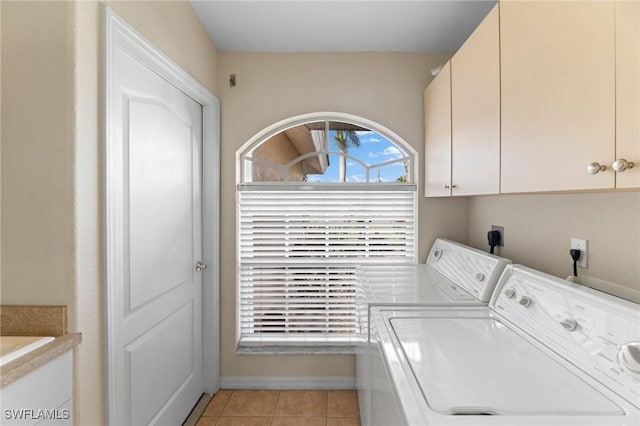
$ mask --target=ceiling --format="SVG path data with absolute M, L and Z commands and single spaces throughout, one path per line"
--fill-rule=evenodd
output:
M 193 7 L 218 49 L 222 51 L 279 52 L 343 52 L 366 51 L 431 52 L 450 52 L 458 49 L 496 2 L 495 0 L 447 0 L 379 1 L 351 0 L 245 1 L 191 0 Z

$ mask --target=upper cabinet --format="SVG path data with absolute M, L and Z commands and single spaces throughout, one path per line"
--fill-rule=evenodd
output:
M 598 2 L 501 2 L 501 66 L 502 160 L 501 189 L 503 193 L 614 188 L 615 174 L 605 172 L 594 174 L 587 173 L 588 164 L 595 162 L 605 165 L 611 165 L 615 156 L 615 3 L 602 1 Z
M 451 185 L 453 195 L 498 194 L 500 189 L 500 63 L 499 36 L 499 7 L 496 5 L 451 60 L 452 171 Z
M 425 90 L 425 196 L 455 196 L 499 193 L 500 159 L 500 103 L 499 28 L 498 5 L 488 15 L 461 48 L 442 69 Z
M 617 1 L 616 6 L 616 152 L 617 168 L 625 164 L 619 160 L 635 163 L 633 167 L 616 173 L 616 188 L 640 188 L 640 2 L 634 1 Z
M 450 196 L 451 192 L 450 184 L 451 180 L 451 75 L 450 62 L 446 63 L 424 91 L 425 127 L 425 196 L 431 197 Z
M 497 5 L 450 61 L 450 100 L 438 112 L 436 103 L 428 99 L 430 86 L 425 92 L 426 146 L 426 194 L 430 196 L 557 191 L 574 191 L 640 187 L 640 1 L 503 1 Z M 431 137 L 436 129 L 445 129 L 451 127 L 449 157 L 444 156 L 446 138 L 438 139 L 438 146 Z M 430 180 L 434 170 L 438 171 L 438 181 Z M 444 77 L 432 81 L 443 86 Z M 450 177 L 446 182 L 446 167 Z

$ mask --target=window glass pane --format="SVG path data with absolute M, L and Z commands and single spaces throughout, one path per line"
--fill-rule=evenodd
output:
M 354 124 L 331 121 L 319 121 L 295 126 L 273 136 L 257 146 L 246 156 L 254 161 L 246 162 L 245 182 L 306 182 L 319 183 L 412 182 L 406 179 L 412 175 L 404 171 L 401 163 L 378 168 L 371 173 L 367 182 L 367 167 L 374 167 L 379 164 L 409 156 L 404 150 L 379 133 Z M 283 172 L 282 167 L 288 167 L 288 176 Z M 325 131 L 329 127 L 328 135 Z
M 325 150 L 326 141 L 324 129 L 325 122 L 317 122 L 293 127 L 277 134 L 268 139 L 253 149 L 249 155 L 254 161 L 247 165 L 252 170 L 252 182 L 280 182 L 284 180 L 283 170 L 268 163 L 285 166 L 302 156 L 309 153 Z M 308 174 L 322 173 L 327 166 L 327 161 L 319 156 L 311 158 L 298 162 L 289 169 L 288 176 L 288 182 L 304 182 Z
M 346 166 L 346 176 L 345 181 L 349 183 L 363 183 L 367 181 L 367 172 L 364 166 L 350 158 L 346 158 L 345 164 Z
M 409 170 L 410 167 L 409 160 L 399 160 L 396 162 L 381 166 L 373 167 L 371 170 L 371 182 L 395 182 L 397 183 L 408 182 Z
M 258 159 L 252 161 L 248 159 L 245 162 L 246 166 L 252 173 L 252 182 L 285 182 L 285 168 L 271 163 L 261 161 Z

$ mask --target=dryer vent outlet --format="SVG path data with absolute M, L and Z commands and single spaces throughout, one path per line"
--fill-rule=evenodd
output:
M 504 240 L 505 242 L 504 233 L 504 227 L 502 226 L 492 225 L 491 227 L 491 231 L 498 231 L 500 235 L 500 237 L 499 241 L 497 245 L 499 247 L 504 247 Z

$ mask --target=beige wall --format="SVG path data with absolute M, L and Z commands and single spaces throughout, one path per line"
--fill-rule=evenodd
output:
M 1 305 L 2 272 L 2 243 L 1 245 L 2 237 L 2 171 L 2 151 L 1 147 L 2 143 L 2 100 L 2 53 L 1 55 L 2 47 L 2 2 L 0 2 L 0 303 Z
M 222 308 L 221 373 L 222 377 L 249 376 L 352 376 L 354 372 L 353 356 L 263 356 L 235 354 L 236 325 L 235 214 L 235 151 L 256 133 L 275 122 L 304 113 L 327 111 L 349 113 L 375 121 L 397 133 L 418 151 L 418 159 L 423 162 L 423 109 L 422 92 L 430 78 L 429 69 L 447 59 L 449 55 L 435 54 L 394 54 L 376 53 L 318 54 L 220 53 L 219 83 L 222 112 L 222 207 L 221 246 L 227 248 L 221 254 L 221 304 Z M 424 259 L 434 238 L 440 235 L 463 241 L 467 238 L 467 201 L 462 199 L 426 199 L 419 197 L 420 221 L 420 258 Z M 228 76 L 234 72 L 237 76 L 237 87 L 229 87 Z M 422 194 L 422 166 L 418 193 Z
M 109 6 L 152 43 L 166 54 L 192 76 L 213 93 L 217 93 L 216 81 L 218 56 L 216 48 L 205 29 L 195 14 L 188 0 L 156 1 L 151 0 L 137 1 L 108 0 L 100 2 Z
M 72 45 L 71 16 L 72 3 L 37 3 L 3 2 L 2 25 L 2 180 L 2 303 L 37 303 L 66 304 L 73 275 L 72 253 L 74 243 L 72 197 L 73 151 L 72 116 Z
M 102 99 L 100 85 L 101 4 L 96 2 L 10 2 L 2 1 L 2 123 L 12 123 L 2 127 L 2 269 L 2 303 L 68 304 L 69 308 L 69 329 L 83 332 L 83 341 L 74 356 L 76 424 L 98 425 L 104 422 L 104 342 L 102 270 L 101 115 Z M 161 2 L 107 2 L 120 15 L 212 92 L 216 91 L 217 50 L 187 1 Z
M 570 239 L 574 237 L 589 240 L 588 270 L 579 269 L 579 275 L 587 285 L 640 303 L 640 192 L 610 193 L 509 195 L 471 198 L 469 202 L 469 243 L 479 248 L 486 249 L 486 234 L 492 224 L 505 226 L 505 247 L 499 249 L 499 254 L 536 269 L 564 278 L 573 273 L 569 255 Z

